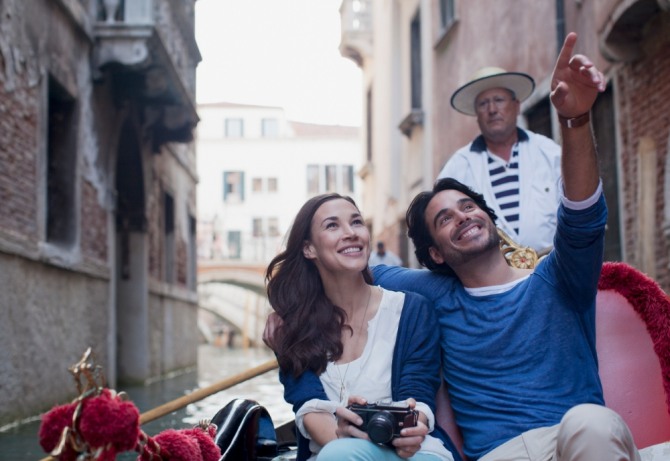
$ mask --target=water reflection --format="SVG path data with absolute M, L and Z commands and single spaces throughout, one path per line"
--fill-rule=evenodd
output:
M 274 357 L 268 349 L 226 349 L 204 344 L 199 348 L 198 369 L 175 375 L 167 379 L 154 382 L 146 386 L 122 388 L 139 408 L 141 413 L 189 393 L 196 389 L 205 387 L 248 369 L 259 365 Z M 211 396 L 142 426 L 143 431 L 152 436 L 165 429 L 191 427 L 202 419 L 209 419 L 230 400 L 236 398 L 250 398 L 258 401 L 267 408 L 275 423 L 280 424 L 292 418 L 293 414 L 289 405 L 284 402 L 282 387 L 278 380 L 276 371 L 271 371 L 262 375 Z M 39 445 L 37 435 L 39 427 L 39 419 L 11 428 L 0 433 L 0 461 L 21 461 L 40 460 L 46 456 Z M 127 453 L 118 456 L 117 460 L 129 461 L 137 458 L 137 453 Z

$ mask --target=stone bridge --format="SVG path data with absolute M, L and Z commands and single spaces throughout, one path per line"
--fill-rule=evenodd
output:
M 208 311 L 232 327 L 234 332 L 242 335 L 242 342 L 243 346 L 260 344 L 262 333 L 267 315 L 271 310 L 266 298 L 264 280 L 265 264 L 253 263 L 248 263 L 232 260 L 206 260 L 198 262 L 198 291 L 200 308 Z M 204 336 L 210 340 L 214 338 L 217 332 L 213 331 L 206 325 L 201 324 L 200 328 Z

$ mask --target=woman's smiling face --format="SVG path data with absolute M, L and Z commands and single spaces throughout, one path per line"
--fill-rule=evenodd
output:
M 303 251 L 306 258 L 313 260 L 322 275 L 326 272 L 361 272 L 368 264 L 370 235 L 359 210 L 349 201 L 342 199 L 335 199 L 323 203 L 317 210 L 312 219 L 310 240 L 305 242 Z

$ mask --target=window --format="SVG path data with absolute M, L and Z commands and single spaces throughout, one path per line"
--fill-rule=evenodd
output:
M 278 136 L 279 132 L 277 119 L 273 118 L 263 118 L 261 121 L 261 133 L 262 137 L 269 138 L 274 138 Z
M 532 107 L 528 109 L 525 113 L 529 130 L 543 135 L 552 138 L 551 107 L 549 97 L 547 96 L 541 100 Z
M 372 86 L 368 90 L 366 97 L 367 112 L 366 115 L 366 156 L 367 162 L 371 162 L 373 155 L 373 144 L 372 140 L 373 130 L 373 99 Z
M 241 231 L 229 231 L 227 241 L 228 251 L 228 255 L 229 259 L 241 259 Z
M 262 218 L 253 218 L 252 223 L 252 235 L 255 237 L 259 237 L 263 236 L 263 223 Z
M 225 136 L 231 138 L 239 138 L 244 136 L 244 121 L 240 118 L 226 118 L 225 121 Z
M 280 235 L 279 226 L 279 222 L 278 218 L 274 217 L 270 217 L 269 219 L 268 217 L 268 235 L 272 237 L 275 237 Z
M 354 175 L 353 166 L 349 165 L 343 165 L 342 168 L 342 192 L 346 194 L 350 194 L 354 192 Z
M 164 193 L 164 198 L 163 202 L 164 206 L 164 273 L 165 281 L 169 283 L 174 282 L 175 270 L 175 221 L 174 198 L 168 193 Z
M 76 170 L 77 132 L 76 114 L 77 110 L 76 100 L 54 78 L 49 78 L 48 89 L 48 121 L 46 173 L 47 194 L 46 201 L 46 240 L 59 245 L 70 246 L 75 242 L 76 232 L 76 209 L 75 198 L 77 181 L 72 180 Z
M 240 203 L 244 201 L 244 172 L 238 171 L 229 171 L 224 173 L 224 202 L 231 203 Z
M 598 148 L 602 182 L 604 195 L 607 203 L 608 212 L 605 238 L 604 259 L 610 261 L 618 261 L 622 259 L 620 217 L 619 188 L 617 161 L 617 142 L 614 96 L 611 83 L 602 94 L 600 93 L 592 109 L 592 123 L 594 134 Z
M 307 174 L 307 186 L 309 194 L 316 194 L 328 192 L 336 192 L 346 194 L 350 194 L 354 192 L 354 167 L 351 165 L 308 165 Z M 325 175 L 325 182 L 321 179 Z
M 277 192 L 278 188 L 278 181 L 276 177 L 271 177 L 267 179 L 267 188 L 268 192 Z
M 310 194 L 317 194 L 320 192 L 319 169 L 319 165 L 307 165 L 307 192 Z
M 337 167 L 334 165 L 328 165 L 325 167 L 326 177 L 326 192 L 335 192 L 338 190 L 337 183 Z
M 440 15 L 441 25 L 442 30 L 448 29 L 452 24 L 455 18 L 455 13 L 454 0 L 439 0 L 440 11 Z
M 412 109 L 422 109 L 422 88 L 421 35 L 421 30 L 420 11 L 416 13 L 416 14 L 411 24 L 410 38 L 411 56 L 411 105 Z
M 257 193 L 262 192 L 262 178 L 252 178 L 252 192 Z
M 188 238 L 189 250 L 189 258 L 188 273 L 187 286 L 192 290 L 197 290 L 197 222 L 194 216 L 193 217 L 190 213 L 188 217 L 189 227 L 189 234 Z

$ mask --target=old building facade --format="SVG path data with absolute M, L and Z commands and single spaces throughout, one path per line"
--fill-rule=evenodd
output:
M 232 328 L 241 345 L 261 345 L 266 316 L 271 311 L 265 291 L 265 271 L 270 261 L 284 248 L 288 232 L 299 209 L 310 198 L 318 194 L 334 192 L 349 196 L 360 202 L 360 180 L 355 174 L 360 168 L 359 127 L 305 123 L 288 119 L 283 108 L 225 102 L 199 104 L 198 111 L 201 120 L 197 128 L 198 174 L 198 230 L 200 315 L 210 326 L 223 319 L 227 329 Z
M 670 114 L 663 107 L 664 96 L 670 92 L 670 80 L 665 78 L 670 61 L 670 3 L 666 0 L 558 0 L 551 2 L 520 0 L 514 2 L 449 0 L 343 0 L 341 54 L 355 60 L 363 70 L 366 120 L 364 138 L 366 164 L 360 172 L 364 180 L 364 209 L 376 236 L 394 236 L 399 252 L 411 255 L 413 249 L 405 236 L 404 213 L 410 201 L 418 191 L 430 188 L 442 166 L 456 149 L 471 141 L 479 133 L 475 120 L 450 108 L 450 95 L 480 67 L 495 66 L 532 75 L 536 82 L 535 94 L 523 104 L 519 124 L 559 140 L 556 114 L 549 102 L 550 78 L 555 59 L 566 34 L 574 30 L 579 36 L 576 52 L 590 56 L 609 79 L 607 91 L 600 95 L 592 114 L 593 127 L 599 146 L 604 185 L 610 211 L 606 242 L 606 259 L 626 261 L 658 280 L 667 291 L 670 287 L 669 253 L 670 219 Z
M 0 424 L 31 415 L 71 398 L 77 392 L 67 367 L 77 361 L 89 346 L 110 384 L 141 381 L 197 363 L 197 303 L 195 267 L 196 166 L 192 133 L 198 121 L 194 104 L 195 68 L 201 58 L 194 37 L 194 1 L 4 0 L 0 2 L 0 276 L 0 389 L 3 393 Z

